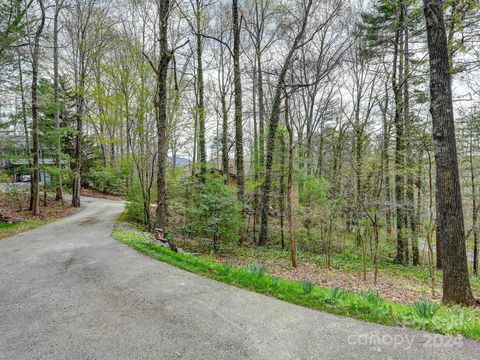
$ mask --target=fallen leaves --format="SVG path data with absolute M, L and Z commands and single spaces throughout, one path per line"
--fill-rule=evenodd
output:
M 36 216 L 29 211 L 29 193 L 18 193 L 14 194 L 8 193 L 0 193 L 0 214 L 15 226 L 12 226 L 8 229 L 2 230 L 1 238 L 5 238 L 41 225 L 49 221 L 61 218 L 74 212 L 74 208 L 68 204 L 63 205 L 59 202 L 47 197 L 46 199 L 41 198 L 40 203 L 40 215 Z

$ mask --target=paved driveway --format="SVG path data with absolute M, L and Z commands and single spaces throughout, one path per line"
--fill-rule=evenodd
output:
M 149 258 L 114 240 L 111 235 L 114 220 L 123 209 L 122 203 L 84 198 L 84 209 L 72 216 L 52 224 L 0 241 L 0 359 L 18 360 L 25 359 L 229 359 L 340 359 L 480 359 L 480 343 L 435 335 L 403 328 L 391 328 L 340 317 L 286 303 L 269 297 L 233 287 L 191 274 Z

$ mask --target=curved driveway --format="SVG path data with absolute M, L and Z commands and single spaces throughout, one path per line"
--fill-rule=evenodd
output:
M 480 359 L 480 342 L 450 338 L 402 328 L 391 328 L 332 315 L 286 303 L 269 297 L 233 287 L 191 274 L 149 258 L 114 240 L 111 236 L 114 220 L 124 206 L 118 202 L 85 198 L 83 210 L 61 221 L 0 241 L 0 359 L 18 360 L 25 359 L 229 359 L 339 359 Z

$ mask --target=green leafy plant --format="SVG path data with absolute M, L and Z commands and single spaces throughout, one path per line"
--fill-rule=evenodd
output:
M 143 225 L 147 225 L 146 222 L 144 210 L 143 197 L 141 191 L 139 187 L 135 186 L 128 192 L 127 197 L 128 202 L 125 204 L 126 212 L 125 216 L 126 220 Z
M 439 305 L 422 299 L 422 300 L 417 301 L 414 305 L 414 309 L 417 316 L 421 319 L 427 320 L 431 320 L 435 315 L 439 308 Z
M 367 290 L 369 291 L 364 291 L 360 292 L 359 296 L 366 302 L 374 307 L 379 307 L 383 304 L 384 300 L 380 297 L 378 291 L 376 290 Z
M 250 273 L 253 277 L 257 279 L 260 278 L 264 276 L 266 272 L 266 267 L 260 264 L 251 264 L 247 269 L 248 273 Z
M 271 277 L 271 285 L 274 289 L 275 288 L 279 286 L 279 282 L 281 280 L 277 277 Z
M 238 240 L 241 229 L 243 225 L 241 205 L 237 198 L 235 189 L 226 184 L 224 177 L 215 177 L 208 174 L 204 174 L 199 178 L 195 177 L 189 179 L 184 183 L 185 191 L 188 195 L 186 199 L 185 211 L 187 215 L 185 220 L 189 225 L 189 235 L 212 239 L 214 252 L 218 250 L 221 242 L 230 242 Z
M 333 287 L 335 288 L 329 288 L 327 292 L 325 301 L 328 303 L 333 305 L 336 304 L 345 296 L 346 292 L 345 292 L 341 290 L 337 287 Z
M 224 274 L 229 274 L 233 268 L 233 265 L 231 264 L 232 263 L 227 262 L 223 263 L 223 267 L 222 270 Z
M 305 279 L 300 282 L 304 292 L 306 295 L 310 294 L 313 290 L 315 285 L 312 281 Z
M 104 169 L 98 170 L 92 169 L 87 175 L 85 179 L 89 186 L 103 192 L 115 195 L 125 195 L 127 191 L 127 185 L 128 171 L 124 169 L 117 170 L 109 169 Z

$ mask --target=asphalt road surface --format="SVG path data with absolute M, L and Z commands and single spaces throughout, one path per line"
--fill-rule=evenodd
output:
M 275 359 L 403 359 L 480 359 L 480 343 L 466 339 L 440 336 L 410 329 L 386 327 L 332 315 L 286 303 L 269 297 L 233 287 L 186 272 L 149 258 L 114 240 L 111 235 L 114 220 L 123 209 L 123 204 L 112 201 L 83 198 L 84 208 L 76 214 L 55 223 L 0 241 L 0 359 L 196 359 Z

